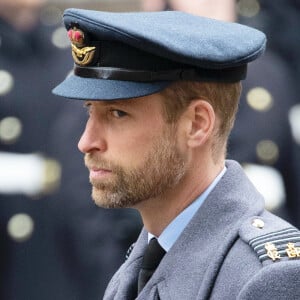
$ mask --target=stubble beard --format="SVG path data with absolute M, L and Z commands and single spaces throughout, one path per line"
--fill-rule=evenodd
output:
M 152 148 L 148 153 L 143 164 L 135 168 L 125 168 L 97 157 L 91 153 L 85 155 L 85 161 L 87 166 L 95 166 L 111 170 L 113 175 L 109 180 L 101 181 L 94 179 L 90 179 L 92 186 L 92 197 L 98 206 L 106 208 L 119 208 L 132 207 L 141 202 L 161 195 L 178 184 L 182 179 L 185 173 L 185 159 L 178 149 L 173 131 L 169 130 L 169 132 L 164 134 L 155 141 Z

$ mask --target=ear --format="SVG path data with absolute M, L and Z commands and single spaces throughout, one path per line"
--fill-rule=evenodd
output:
M 189 106 L 187 110 L 188 125 L 187 138 L 187 142 L 189 147 L 197 147 L 205 144 L 205 142 L 209 139 L 212 134 L 214 127 L 215 127 L 216 117 L 213 107 L 207 101 L 201 100 L 194 100 Z

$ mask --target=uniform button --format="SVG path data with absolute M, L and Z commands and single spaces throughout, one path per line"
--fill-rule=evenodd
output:
M 272 107 L 273 103 L 273 98 L 269 91 L 264 88 L 260 87 L 256 87 L 248 91 L 246 98 L 247 98 L 248 105 L 253 109 L 261 112 L 269 110 Z
M 292 107 L 289 112 L 289 120 L 292 132 L 293 137 L 296 142 L 296 143 L 300 144 L 300 104 L 299 104 Z
M 261 162 L 265 163 L 270 165 L 276 163 L 279 157 L 279 149 L 276 143 L 270 140 L 263 140 L 259 142 L 256 147 L 256 152 L 257 156 Z
M 20 120 L 18 118 L 14 117 L 6 117 L 0 121 L 0 141 L 1 141 L 6 144 L 11 144 L 15 142 L 19 137 L 21 135 L 22 129 L 22 124 Z
M 0 96 L 1 96 L 5 95 L 9 93 L 13 87 L 14 83 L 14 79 L 12 75 L 7 71 L 3 70 L 0 70 Z
M 14 240 L 18 242 L 23 242 L 29 239 L 31 236 L 33 232 L 34 228 L 34 223 L 32 218 L 28 215 L 23 213 L 19 213 L 11 217 L 8 223 L 7 228 L 8 233 L 10 237 Z
M 52 37 L 52 43 L 58 48 L 65 49 L 70 47 L 70 41 L 67 35 L 67 33 L 64 27 L 59 27 L 53 32 Z
M 252 226 L 253 226 L 257 228 L 261 229 L 263 228 L 265 224 L 263 220 L 256 218 L 258 219 L 254 219 L 252 222 Z
M 240 15 L 244 17 L 253 17 L 257 15 L 260 11 L 260 6 L 259 1 L 255 0 L 240 0 L 238 1 L 237 2 L 237 10 Z

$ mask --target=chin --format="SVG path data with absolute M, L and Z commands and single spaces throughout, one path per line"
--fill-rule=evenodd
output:
M 108 193 L 102 190 L 99 190 L 95 188 L 93 188 L 92 195 L 92 197 L 96 205 L 100 207 L 109 209 L 112 208 L 124 208 L 128 206 L 121 200 L 122 199 L 119 195 L 112 193 Z
M 107 209 L 116 208 L 132 208 L 145 200 L 135 199 L 134 197 L 130 197 L 121 193 L 115 192 L 116 193 L 111 192 L 107 192 L 93 187 L 92 193 L 92 197 L 96 205 L 103 208 L 109 208 Z

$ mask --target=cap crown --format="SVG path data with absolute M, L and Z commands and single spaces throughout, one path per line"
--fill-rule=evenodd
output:
M 173 81 L 180 80 L 207 81 L 234 82 L 244 79 L 246 75 L 247 63 L 255 59 L 264 52 L 266 44 L 266 38 L 263 33 L 255 29 L 235 23 L 224 22 L 176 11 L 158 12 L 143 12 L 121 13 L 104 12 L 76 9 L 67 9 L 64 13 L 64 21 L 70 39 L 72 43 L 72 54 L 75 62 L 74 74 L 69 77 L 54 90 L 55 94 L 70 98 L 97 100 L 107 100 L 124 99 L 143 96 L 158 92 L 163 89 Z

